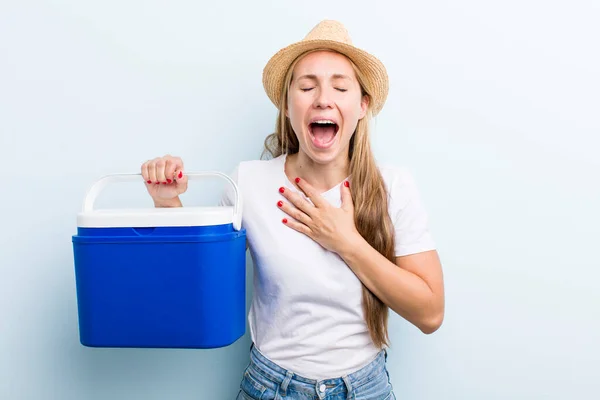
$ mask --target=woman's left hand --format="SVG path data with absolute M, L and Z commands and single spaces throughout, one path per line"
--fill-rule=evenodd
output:
M 354 207 L 349 186 L 349 182 L 345 181 L 341 186 L 341 208 L 334 207 L 326 200 L 310 185 L 304 180 L 297 178 L 295 182 L 312 202 L 312 204 L 297 193 L 281 188 L 279 193 L 290 202 L 281 201 L 276 205 L 292 218 L 284 218 L 282 222 L 291 228 L 306 235 L 328 250 L 339 254 L 351 248 L 361 236 L 357 230 L 354 219 Z

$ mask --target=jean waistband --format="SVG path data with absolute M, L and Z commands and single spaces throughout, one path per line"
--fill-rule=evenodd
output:
M 318 380 L 307 378 L 285 369 L 270 360 L 259 351 L 256 346 L 252 345 L 250 354 L 251 364 L 262 374 L 277 384 L 282 384 L 286 379 L 289 383 L 290 379 L 295 383 L 304 384 L 313 388 L 320 385 L 325 384 L 326 386 L 339 384 L 342 380 L 349 386 L 357 386 L 369 379 L 375 374 L 384 373 L 387 356 L 385 349 L 380 351 L 374 359 L 369 364 L 350 374 L 340 377 L 330 378 L 322 380 Z M 351 391 L 351 387 L 347 388 Z

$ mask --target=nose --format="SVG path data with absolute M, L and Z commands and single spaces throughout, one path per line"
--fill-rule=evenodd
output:
M 328 89 L 324 88 L 320 88 L 317 95 L 315 98 L 314 106 L 321 109 L 332 108 L 333 106 L 333 102 L 332 97 Z

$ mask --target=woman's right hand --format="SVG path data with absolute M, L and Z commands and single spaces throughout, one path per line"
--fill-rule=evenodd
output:
M 165 156 L 149 160 L 142 164 L 141 168 L 141 172 L 147 188 L 148 192 L 156 204 L 160 204 L 168 202 L 176 198 L 187 190 L 188 178 L 183 172 L 184 166 L 183 161 L 178 157 L 167 155 Z

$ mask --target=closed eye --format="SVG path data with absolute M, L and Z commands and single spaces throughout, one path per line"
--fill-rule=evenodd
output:
M 314 89 L 315 88 L 301 88 L 300 90 L 304 92 L 308 92 Z M 337 91 L 342 92 L 347 92 L 347 89 L 339 88 L 335 88 Z

